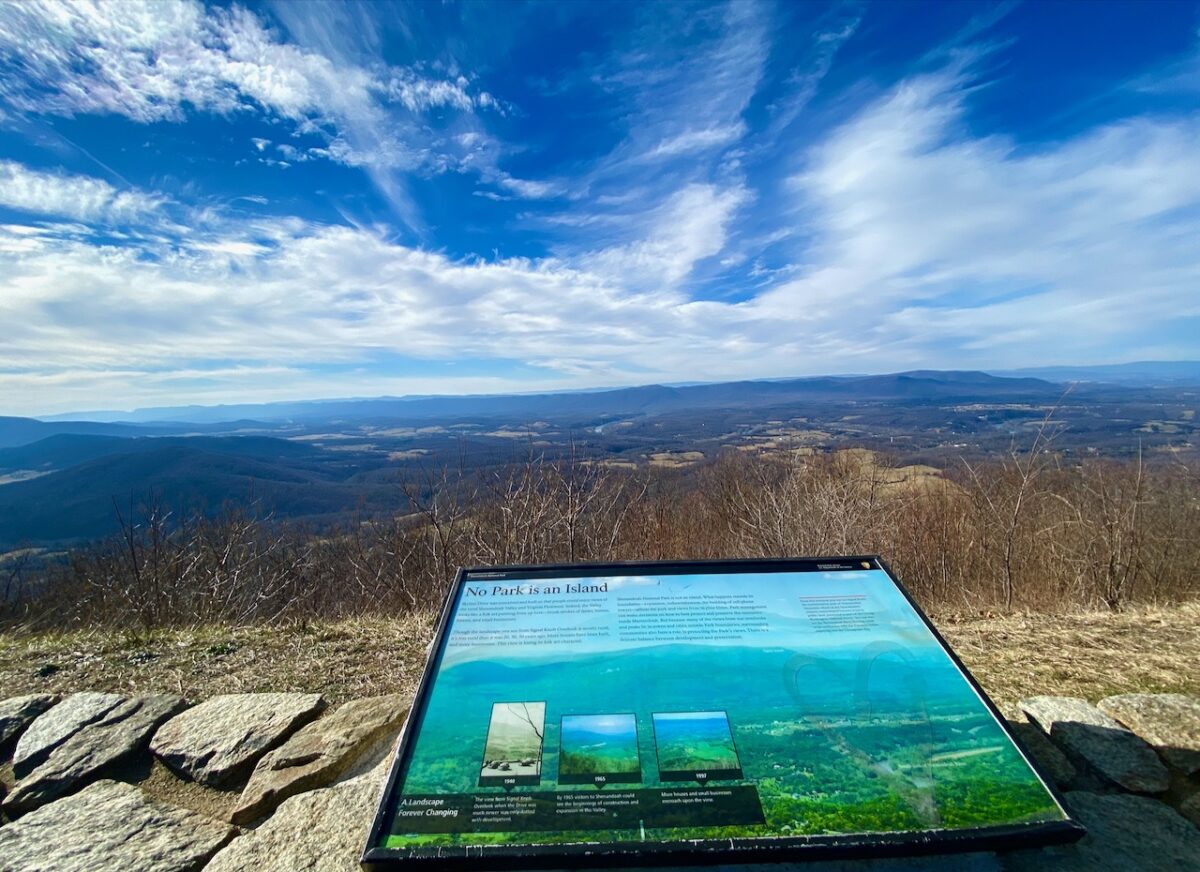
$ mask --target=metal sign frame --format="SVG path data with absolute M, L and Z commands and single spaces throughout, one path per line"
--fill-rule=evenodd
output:
M 1000 712 L 885 561 L 875 554 L 846 557 L 525 565 L 460 568 L 448 592 L 421 680 L 381 795 L 362 858 L 364 869 L 379 870 L 406 867 L 431 870 L 473 868 L 494 870 L 698 865 L 913 856 L 979 851 L 1022 849 L 1077 841 L 1086 830 L 1070 816 L 1059 790 L 1027 751 Z M 598 578 L 605 576 L 773 573 L 863 569 L 868 567 L 884 572 L 1060 809 L 1063 820 L 956 829 L 655 842 L 622 842 L 550 845 L 480 845 L 418 849 L 379 847 L 393 814 L 445 653 L 450 622 L 468 581 Z

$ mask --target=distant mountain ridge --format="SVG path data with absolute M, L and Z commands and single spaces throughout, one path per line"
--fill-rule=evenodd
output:
M 1135 385 L 1170 385 L 1183 384 L 1200 385 L 1200 361 L 1143 361 L 1120 364 L 1082 366 L 1052 366 L 988 371 L 995 375 L 1010 377 L 1031 377 L 1061 382 L 1077 381 Z
M 320 450 L 308 444 L 264 436 L 168 436 L 145 438 L 145 434 L 138 432 L 135 438 L 118 436 L 62 433 L 31 443 L 13 447 L 0 448 L 0 471 L 16 469 L 33 470 L 55 470 L 118 454 L 143 454 L 163 451 L 169 448 L 185 448 L 210 453 L 274 461 L 284 459 L 291 461 L 314 457 L 321 454 Z
M 110 416 L 105 423 L 157 424 L 169 428 L 186 424 L 212 424 L 240 419 L 248 423 L 297 422 L 346 418 L 389 421 L 495 417 L 537 419 L 581 415 L 633 415 L 715 406 L 753 407 L 800 400 L 856 400 L 989 398 L 1001 395 L 1040 397 L 1062 393 L 1061 387 L 1038 378 L 997 376 L 975 371 L 920 371 L 864 376 L 830 376 L 775 380 L 751 380 L 670 387 L 658 384 L 609 390 L 552 393 L 343 399 L 256 404 L 146 408 L 126 413 L 98 413 Z M 60 415 L 52 421 L 65 424 Z
M 62 465 L 30 480 L 0 486 L 0 543 L 59 541 L 98 537 L 114 532 L 117 510 L 139 512 L 138 507 L 155 498 L 178 515 L 194 511 L 211 512 L 230 502 L 246 505 L 259 500 L 262 511 L 287 516 L 326 516 L 383 505 L 379 498 L 383 488 L 347 481 L 353 473 L 313 461 L 330 455 L 306 444 L 277 439 L 246 437 L 203 437 L 126 439 L 88 444 L 99 437 L 56 437 L 34 445 L 0 451 L 0 465 L 32 461 L 40 467 L 52 462 Z
M 0 416 L 0 448 L 28 444 L 59 434 L 129 437 L 143 435 L 153 435 L 154 431 L 138 425 L 119 423 L 83 420 L 45 421 L 32 418 Z

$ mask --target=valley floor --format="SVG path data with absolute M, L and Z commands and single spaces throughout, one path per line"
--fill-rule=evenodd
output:
M 411 693 L 418 682 L 435 621 L 433 615 L 415 615 L 392 620 L 375 618 L 277 626 L 220 627 L 154 632 L 144 635 L 95 631 L 48 635 L 0 634 L 0 686 L 5 697 L 34 692 L 115 691 L 126 693 L 171 692 L 194 700 L 219 694 L 261 691 L 321 691 L 332 702 L 386 693 Z M 1164 608 L 1132 609 L 1126 612 L 1025 613 L 1001 616 L 933 614 L 934 623 L 1006 715 L 1014 716 L 1018 698 L 1041 694 L 1079 696 L 1092 700 L 1122 692 L 1175 692 L 1200 694 L 1200 602 Z

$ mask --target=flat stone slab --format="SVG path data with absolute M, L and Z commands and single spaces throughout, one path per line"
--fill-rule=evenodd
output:
M 193 872 L 234 836 L 236 831 L 231 825 L 151 799 L 136 787 L 112 781 L 99 781 L 78 793 L 39 808 L 15 822 L 0 827 L 0 870 L 7 872 L 95 872 L 99 870 L 121 870 L 125 872 Z
M 1152 746 L 1168 764 L 1188 774 L 1200 771 L 1200 699 L 1182 694 L 1135 694 L 1109 696 L 1098 703 L 1098 708 L 1127 727 Z
M 325 705 L 321 694 L 281 693 L 227 694 L 214 697 L 172 718 L 157 731 L 151 742 L 151 749 L 166 765 L 183 776 L 204 784 L 219 785 L 239 777 L 253 767 L 261 756 L 284 741 L 297 729 L 315 717 Z
M 180 696 L 156 695 L 125 700 L 98 720 L 84 726 L 52 751 L 46 759 L 17 783 L 4 802 L 4 809 L 11 813 L 24 813 L 75 790 L 100 774 L 105 767 L 146 748 L 156 727 L 186 707 Z
M 1077 756 L 1102 775 L 1117 785 L 1134 792 L 1157 793 L 1167 790 L 1169 783 L 1169 773 L 1151 747 L 1136 735 L 1082 698 L 1040 696 L 1020 701 L 1020 707 L 1053 741 L 1070 754 Z
M 59 696 L 50 694 L 30 694 L 0 701 L 0 751 L 5 751 L 34 720 L 59 701 Z
M 269 869 L 290 870 L 294 872 L 362 872 L 359 862 L 382 788 L 386 768 L 381 765 L 368 773 L 336 785 L 299 794 L 285 800 L 263 824 L 235 840 L 217 854 L 205 868 L 205 872 L 262 872 Z
M 1124 794 L 1102 794 L 1074 791 L 1064 795 L 1072 814 L 1088 829 L 1087 835 L 1076 844 L 1033 851 L 1023 851 L 1000 855 L 1006 872 L 1129 872 L 1180 872 L 1200 868 L 1200 830 L 1163 803 L 1148 798 Z
M 269 752 L 259 760 L 230 818 L 234 824 L 246 824 L 268 814 L 290 796 L 329 784 L 387 735 L 398 732 L 408 711 L 409 698 L 402 694 L 349 701 L 331 713 L 304 726 L 281 746 Z
M 109 693 L 81 692 L 69 696 L 37 717 L 22 734 L 15 749 L 13 759 L 14 774 L 19 778 L 27 774 L 48 757 L 52 751 L 86 725 L 99 719 L 125 700 L 124 696 Z

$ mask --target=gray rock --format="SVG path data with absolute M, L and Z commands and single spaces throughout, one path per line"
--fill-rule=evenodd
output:
M 1011 727 L 1030 755 L 1046 774 L 1061 788 L 1067 788 L 1076 778 L 1077 772 L 1074 766 L 1062 751 L 1036 725 L 1026 722 L 1010 722 Z
M 291 872 L 361 872 L 359 861 L 375 811 L 386 770 L 382 765 L 368 773 L 328 788 L 321 788 L 294 796 L 284 801 L 270 818 L 257 828 L 236 839 L 213 858 L 204 872 L 261 872 L 266 869 L 285 869 Z
M 151 741 L 151 749 L 168 766 L 185 777 L 209 785 L 224 784 L 248 772 L 263 754 L 282 743 L 297 729 L 315 717 L 325 705 L 321 694 L 279 693 L 256 693 L 216 696 L 173 718 L 161 727 Z
M 95 872 L 99 870 L 120 870 L 124 872 L 193 872 L 232 838 L 236 830 L 229 825 L 149 798 L 136 787 L 111 781 L 100 781 L 73 795 L 37 809 L 16 822 L 0 828 L 0 872 Z
M 48 758 L 18 782 L 4 802 L 4 808 L 11 813 L 24 813 L 76 789 L 99 775 L 105 767 L 145 748 L 156 727 L 185 707 L 184 701 L 177 696 L 159 695 L 126 700 L 111 710 L 99 720 L 86 725 L 52 751 Z
M 1124 794 L 1105 795 L 1076 791 L 1065 794 L 1066 801 L 1073 814 L 1087 829 L 1087 835 L 1074 845 L 1001 855 L 1006 872 L 1111 872 L 1179 872 L 1200 868 L 1200 831 L 1167 806 L 1152 799 Z
M 14 751 L 13 764 L 14 773 L 18 778 L 22 777 L 46 759 L 52 751 L 84 726 L 101 718 L 124 700 L 123 696 L 109 693 L 81 692 L 69 696 L 37 717 L 21 736 Z
M 1103 776 L 1119 786 L 1135 792 L 1156 793 L 1165 791 L 1169 785 L 1169 774 L 1151 747 L 1136 735 L 1083 699 L 1042 696 L 1020 701 L 1021 709 L 1066 752 L 1084 761 Z
M 8 699 L 0 702 L 0 752 L 9 747 L 31 723 L 36 718 L 58 702 L 59 696 L 48 694 L 33 694 Z
M 1123 694 L 1102 699 L 1098 704 L 1099 709 L 1123 724 L 1155 748 L 1168 764 L 1188 774 L 1200 771 L 1200 699 L 1182 694 Z
M 266 754 L 257 764 L 231 816 L 232 823 L 245 824 L 268 814 L 290 796 L 329 784 L 386 736 L 398 732 L 408 709 L 408 696 L 393 695 L 351 701 L 339 707 L 336 711 L 305 726 L 280 747 Z
M 1200 827 L 1200 791 L 1185 799 L 1179 806 L 1179 813 L 1189 820 L 1198 827 Z

